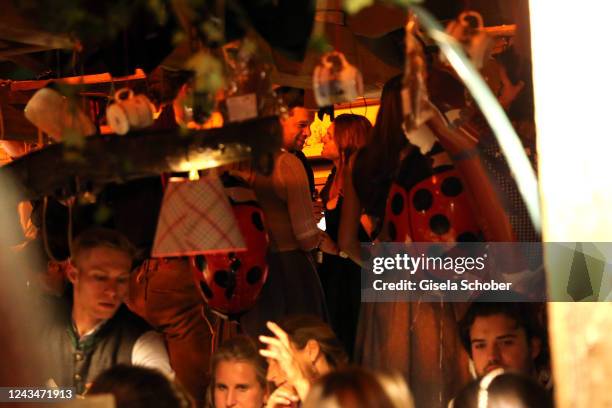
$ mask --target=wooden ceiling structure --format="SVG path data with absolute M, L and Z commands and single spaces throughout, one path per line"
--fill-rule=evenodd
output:
M 133 70 L 126 75 L 113 77 L 107 72 L 97 72 L 94 65 L 79 68 L 88 75 L 56 78 L 63 71 L 58 59 L 60 55 L 76 56 L 87 51 L 87 46 L 66 33 L 52 33 L 42 30 L 30 19 L 24 16 L 8 1 L 0 16 L 0 125 L 0 139 L 18 140 L 34 142 L 40 139 L 40 132 L 23 116 L 23 108 L 33 93 L 47 84 L 51 79 L 69 84 L 77 84 L 82 95 L 108 96 L 111 86 L 149 87 L 165 73 L 184 69 L 190 54 L 188 41 L 180 42 L 160 61 L 156 70 L 147 72 Z M 386 80 L 400 73 L 403 65 L 403 27 L 407 14 L 400 9 L 377 3 L 352 16 L 347 15 L 342 8 L 342 0 L 291 0 L 287 2 L 271 2 L 286 6 L 280 12 L 287 12 L 287 4 L 294 5 L 300 3 L 304 10 L 312 12 L 312 31 L 315 35 L 324 36 L 333 47 L 346 55 L 348 61 L 361 70 L 364 79 L 366 96 L 376 98 Z M 312 92 L 312 72 L 320 57 L 320 51 L 306 50 L 302 59 L 296 58 L 294 53 L 287 53 L 282 39 L 272 31 L 261 42 L 261 48 L 274 63 L 272 79 L 275 84 L 306 89 L 307 104 L 315 108 Z M 30 198 L 57 193 L 58 186 L 85 171 L 81 164 L 65 163 L 62 174 L 45 174 L 55 179 L 32 188 L 32 180 L 39 168 L 48 168 L 55 161 L 64 161 L 64 148 L 55 148 L 56 153 L 49 155 L 32 155 L 7 166 L 2 170 L 12 173 L 22 185 L 21 192 Z M 179 155 L 191 146 L 195 154 L 203 148 L 214 149 L 214 144 L 196 142 L 197 138 L 205 136 L 204 132 L 190 134 L 192 145 L 179 137 L 181 133 L 176 129 L 175 134 L 178 143 L 165 144 L 169 157 Z M 257 138 L 244 138 L 243 145 L 263 156 L 280 143 L 280 134 L 275 131 L 271 141 L 265 142 Z M 229 140 L 224 139 L 221 132 L 211 139 L 223 146 L 228 142 L 237 143 L 235 129 L 228 133 Z M 108 180 L 125 173 L 123 168 L 114 168 L 104 177 L 94 172 L 89 175 Z M 149 170 L 164 171 L 176 170 L 167 164 L 160 167 L 150 163 L 145 167 Z M 131 149 L 132 154 L 143 154 L 147 149 L 133 149 L 133 143 L 124 138 L 125 149 Z M 504 27 L 496 34 L 503 38 L 509 38 L 514 33 L 512 28 Z M 444 16 L 447 12 L 441 4 L 451 3 L 431 0 L 432 6 L 441 8 L 436 14 Z M 87 140 L 88 145 L 96 146 L 99 155 L 105 155 L 104 144 Z M 261 123 L 253 122 L 249 124 L 257 128 L 270 128 L 266 118 Z M 152 144 L 157 136 L 153 135 L 151 140 L 141 139 L 143 144 Z M 292 12 L 287 20 L 299 18 L 300 14 Z M 454 3 L 453 10 L 460 8 L 462 1 Z M 210 163 L 230 160 L 217 157 Z M 156 153 L 148 160 L 161 160 Z M 308 38 L 304 38 L 302 46 L 306 49 Z M 143 174 L 139 169 L 134 169 L 134 175 Z M 94 151 L 89 151 L 89 158 L 95 157 Z M 135 162 L 147 162 L 144 157 Z M 113 144 L 113 151 L 121 150 Z

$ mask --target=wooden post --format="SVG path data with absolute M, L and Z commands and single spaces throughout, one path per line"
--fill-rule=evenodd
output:
M 611 53 L 603 51 L 601 39 L 609 37 L 609 20 L 606 6 L 598 0 L 586 0 L 582 3 L 530 1 L 530 11 L 535 105 L 538 142 L 539 172 L 543 219 L 543 237 L 548 242 L 612 242 L 612 180 L 609 176 L 611 152 L 609 148 L 611 139 L 609 97 L 612 93 L 612 79 L 609 71 L 612 61 Z M 557 408 L 611 407 L 610 379 L 612 375 L 612 303 L 603 301 L 601 292 L 590 297 L 601 301 L 597 303 L 549 303 L 554 386 Z M 546 254 L 545 260 L 552 299 L 563 297 L 568 283 L 565 270 L 569 261 L 563 262 Z M 610 276 L 610 256 L 604 253 L 604 278 Z

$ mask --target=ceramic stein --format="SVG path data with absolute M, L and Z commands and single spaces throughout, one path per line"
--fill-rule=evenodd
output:
M 140 129 L 150 126 L 154 120 L 155 107 L 144 94 L 135 95 L 131 89 L 127 88 L 122 88 L 115 93 L 113 100 L 107 107 L 106 111 L 108 123 L 115 133 L 122 135 L 126 134 L 131 129 Z
M 363 81 L 362 76 L 358 69 L 349 63 L 343 54 L 337 51 L 333 51 L 324 55 L 319 63 L 315 68 L 313 76 L 313 88 L 317 104 L 321 107 L 355 100 L 358 96 L 363 95 Z
M 29 100 L 24 110 L 25 117 L 38 128 L 47 134 L 56 141 L 60 142 L 64 133 L 69 132 L 75 132 L 83 136 L 87 136 L 95 133 L 96 129 L 93 123 L 87 115 L 77 106 L 71 103 L 67 98 L 57 91 L 49 87 L 45 87 L 38 90 Z

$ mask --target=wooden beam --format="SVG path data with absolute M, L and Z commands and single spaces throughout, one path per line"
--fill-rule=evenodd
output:
M 48 82 L 53 81 L 71 85 L 86 85 L 105 84 L 113 82 L 117 83 L 138 80 L 143 80 L 146 78 L 146 74 L 142 70 L 138 68 L 133 75 L 114 78 L 108 73 L 77 76 L 54 79 L 27 81 L 15 81 L 11 83 L 11 91 L 27 91 L 36 90 L 42 88 L 48 84 Z
M 84 147 L 78 151 L 61 143 L 27 154 L 0 169 L 0 177 L 7 176 L 13 179 L 21 200 L 39 198 L 46 196 L 68 197 L 76 193 L 80 185 L 101 185 L 111 182 L 118 182 L 155 175 L 171 171 L 187 171 L 191 168 L 197 169 L 210 168 L 237 161 L 252 158 L 258 169 L 265 172 L 271 170 L 271 154 L 281 148 L 282 132 L 277 116 L 227 124 L 221 128 L 183 133 L 179 128 L 174 130 L 133 132 L 125 136 L 109 135 L 99 135 L 86 138 Z
M 30 45 L 46 47 L 50 49 L 70 49 L 75 46 L 75 42 L 68 35 L 52 34 L 34 29 L 22 27 L 22 26 L 5 23 L 0 25 L 0 38 L 6 40 Z

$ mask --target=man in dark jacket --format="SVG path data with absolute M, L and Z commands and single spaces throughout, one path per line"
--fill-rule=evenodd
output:
M 127 309 L 123 304 L 128 292 L 134 250 L 130 242 L 118 232 L 101 228 L 93 228 L 81 233 L 72 245 L 71 265 L 68 269 L 67 276 L 72 285 L 72 302 L 61 299 L 50 300 L 55 313 L 45 326 L 41 338 L 45 342 L 50 364 L 50 382 L 63 387 L 75 387 L 78 394 L 84 392 L 87 385 L 101 372 L 119 363 L 141 365 L 156 368 L 172 377 L 173 373 L 162 337 L 151 329 L 146 323 Z

